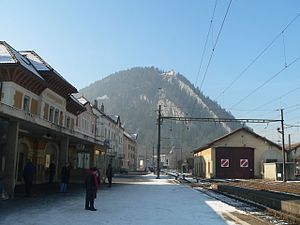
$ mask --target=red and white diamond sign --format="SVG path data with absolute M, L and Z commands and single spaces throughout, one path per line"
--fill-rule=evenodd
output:
M 229 167 L 229 159 L 221 159 L 221 167 Z
M 249 167 L 249 163 L 248 159 L 240 159 L 240 166 L 241 168 L 245 168 Z

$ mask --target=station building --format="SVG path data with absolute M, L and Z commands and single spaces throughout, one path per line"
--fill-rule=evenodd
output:
M 193 151 L 194 159 L 194 172 L 195 176 L 206 178 L 228 178 L 230 179 L 235 178 L 242 179 L 263 178 L 264 172 L 264 163 L 282 162 L 282 151 L 280 146 L 246 128 L 240 128 Z
M 89 103 L 82 103 L 73 96 L 78 90 L 68 82 L 36 53 L 33 51 L 26 51 L 18 52 L 7 43 L 0 40 L 0 173 L 4 188 L 10 197 L 13 197 L 15 186 L 22 183 L 22 175 L 24 166 L 27 158 L 31 159 L 36 167 L 35 183 L 42 183 L 48 180 L 48 169 L 51 162 L 56 164 L 56 174 L 55 181 L 59 181 L 60 171 L 62 167 L 66 162 L 70 162 L 75 171 L 71 175 L 71 181 L 82 181 L 82 175 L 85 170 L 101 161 L 101 157 L 105 157 L 106 148 L 102 140 L 97 139 L 95 134 L 96 130 L 96 117 L 92 114 L 92 110 Z

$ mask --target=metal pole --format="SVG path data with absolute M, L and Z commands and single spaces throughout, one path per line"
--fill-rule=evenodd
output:
M 283 182 L 287 181 L 286 180 L 285 167 L 285 149 L 284 134 L 284 124 L 283 113 L 283 109 L 280 110 L 281 114 L 281 126 L 282 142 L 282 151 L 283 163 L 282 170 L 283 170 L 282 174 Z
M 181 172 L 183 172 L 182 165 L 183 164 L 182 157 L 182 146 L 181 149 L 181 163 L 180 168 Z
M 161 178 L 160 177 L 160 133 L 161 129 L 160 131 L 161 125 L 161 105 L 159 105 L 158 118 L 158 136 L 157 151 L 157 179 Z
M 290 156 L 289 158 L 289 156 L 291 151 L 291 136 L 289 133 L 288 137 L 289 145 L 289 151 L 287 152 L 289 152 L 287 156 L 287 160 L 285 161 L 290 162 L 292 161 Z
M 153 170 L 155 166 L 154 157 L 154 144 L 153 142 L 152 151 L 152 164 Z

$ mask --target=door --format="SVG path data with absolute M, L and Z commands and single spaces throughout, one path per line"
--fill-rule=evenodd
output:
M 254 178 L 254 149 L 247 147 L 220 147 L 216 149 L 216 178 L 241 179 L 250 179 Z

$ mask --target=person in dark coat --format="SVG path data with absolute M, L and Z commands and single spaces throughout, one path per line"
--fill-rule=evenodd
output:
M 109 187 L 111 187 L 112 183 L 112 179 L 113 173 L 112 172 L 112 168 L 111 164 L 109 164 L 107 169 L 106 172 L 106 176 L 108 180 L 109 184 Z
M 33 164 L 30 159 L 27 159 L 27 162 L 24 168 L 23 173 L 23 177 L 25 185 L 25 195 L 26 197 L 30 197 L 31 193 L 31 189 L 34 175 L 36 171 L 36 169 L 34 165 Z
M 56 171 L 56 166 L 54 162 L 52 161 L 49 166 L 49 183 L 53 183 L 53 181 Z
M 62 168 L 61 173 L 61 180 L 60 191 L 61 193 L 65 193 L 69 182 L 70 172 L 70 164 L 67 162 L 65 166 Z
M 96 198 L 98 185 L 97 170 L 96 168 L 91 168 L 88 172 L 88 173 L 85 179 L 85 188 L 86 192 L 85 201 L 85 210 L 97 211 L 96 210 L 98 209 L 95 209 L 94 204 L 94 199 Z

